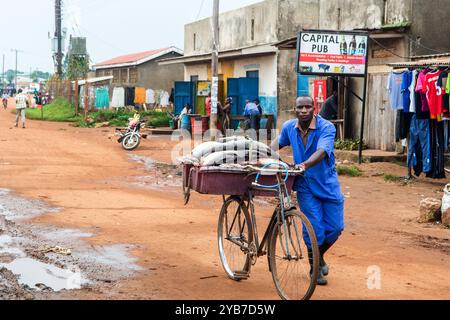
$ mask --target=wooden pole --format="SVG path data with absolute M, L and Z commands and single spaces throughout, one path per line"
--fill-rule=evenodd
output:
M 212 60 L 212 70 L 211 101 L 211 105 L 210 126 L 211 134 L 213 135 L 217 129 L 218 99 L 218 70 L 219 38 L 219 0 L 214 0 L 213 5 L 213 37 Z
M 84 101 L 84 119 L 85 125 L 87 122 L 87 113 L 89 106 L 89 88 L 88 83 L 86 78 L 85 83 Z
M 78 93 L 79 89 L 78 80 L 77 78 L 75 81 L 75 104 L 74 102 L 75 108 L 75 115 L 78 115 L 79 109 L 79 91 Z

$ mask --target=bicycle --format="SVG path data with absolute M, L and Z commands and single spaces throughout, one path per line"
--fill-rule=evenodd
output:
M 218 244 L 221 263 L 228 277 L 233 280 L 238 281 L 249 279 L 251 267 L 256 264 L 258 258 L 267 254 L 269 267 L 278 295 L 285 300 L 306 300 L 311 297 L 315 289 L 319 272 L 319 250 L 313 227 L 307 217 L 293 206 L 286 184 L 289 174 L 304 172 L 290 169 L 283 163 L 283 170 L 277 169 L 266 169 L 275 164 L 269 164 L 261 168 L 250 168 L 258 172 L 256 178 L 246 196 L 231 196 L 224 200 L 220 213 L 218 225 Z M 261 242 L 259 242 L 253 199 L 253 193 L 258 190 L 270 190 L 278 193 L 278 202 Z M 263 185 L 258 183 L 261 173 L 275 173 L 277 184 L 273 185 Z M 290 277 L 289 269 L 291 273 L 303 271 L 304 274 L 296 274 Z M 307 234 L 308 246 L 303 237 L 302 232 Z M 287 268 L 282 268 L 285 263 Z

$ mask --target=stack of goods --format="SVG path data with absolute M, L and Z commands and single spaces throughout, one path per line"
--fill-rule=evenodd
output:
M 179 159 L 184 164 L 190 164 L 196 166 L 214 166 L 222 168 L 235 168 L 244 169 L 249 165 L 263 166 L 269 163 L 280 163 L 280 158 L 277 152 L 273 151 L 270 147 L 263 143 L 251 139 L 247 137 L 237 136 L 220 139 L 216 141 L 205 142 L 195 148 L 190 156 Z

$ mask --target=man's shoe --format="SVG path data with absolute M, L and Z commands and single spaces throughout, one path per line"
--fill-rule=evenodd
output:
M 320 269 L 319 274 L 317 280 L 317 285 L 324 286 L 328 284 L 328 282 L 324 275 L 322 271 L 322 269 Z
M 329 268 L 324 259 L 324 255 L 326 251 L 328 251 L 329 247 L 330 249 L 332 245 L 328 244 L 323 244 L 323 245 L 319 247 L 320 257 L 320 269 L 321 269 L 324 276 L 327 276 L 329 273 Z
M 22 128 L 25 128 L 25 125 L 23 125 Z
M 18 124 L 15 124 L 15 127 L 18 127 Z
M 324 286 L 328 284 L 328 282 L 323 273 L 321 265 L 319 263 L 319 274 L 317 280 L 317 285 Z M 309 248 L 308 251 L 308 255 L 310 266 L 310 274 L 312 274 L 312 272 L 313 266 L 312 268 L 313 262 L 312 252 Z

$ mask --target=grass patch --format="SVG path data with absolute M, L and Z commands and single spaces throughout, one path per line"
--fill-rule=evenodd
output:
M 90 120 L 87 125 L 82 121 L 78 122 L 80 126 L 89 127 L 93 127 L 97 123 L 109 122 L 109 126 L 120 127 L 127 127 L 129 120 L 129 118 L 133 118 L 134 114 L 135 113 L 122 110 L 115 111 L 109 110 L 101 110 L 89 113 L 88 117 Z M 166 112 L 158 111 L 149 111 L 145 112 L 141 112 L 141 118 L 145 119 L 147 127 L 149 126 L 156 127 L 168 127 L 169 125 L 170 116 Z
M 335 149 L 339 150 L 354 151 L 359 150 L 359 146 L 360 140 L 343 140 L 337 139 L 335 142 Z M 363 150 L 369 149 L 368 148 L 368 146 L 363 143 Z
M 74 107 L 66 98 L 56 98 L 52 103 L 43 107 L 43 117 L 42 119 L 41 109 L 26 109 L 26 116 L 28 119 L 61 122 L 75 122 L 80 127 L 86 127 L 91 128 L 96 126 L 94 124 L 108 122 L 110 126 L 119 127 L 126 127 L 129 121 L 128 119 L 134 116 L 133 112 L 122 110 L 115 111 L 111 110 L 100 110 L 88 113 L 88 123 L 84 123 L 84 117 L 82 109 L 80 115 L 75 115 Z M 169 127 L 170 116 L 166 112 L 160 111 L 148 111 L 146 112 L 141 112 L 141 118 L 146 119 L 146 126 L 157 127 Z
M 75 122 L 80 121 L 81 117 L 75 115 L 74 107 L 67 99 L 61 98 L 56 98 L 52 103 L 47 105 L 43 106 L 43 118 L 42 115 L 41 109 L 26 109 L 26 118 L 34 120 L 39 120 L 61 122 Z
M 384 174 L 383 177 L 385 182 L 392 182 L 396 183 L 402 181 L 403 179 L 403 177 L 398 176 L 390 174 Z
M 362 176 L 362 171 L 358 168 L 355 166 L 337 166 L 337 173 L 340 175 L 344 175 L 352 177 L 357 177 Z

